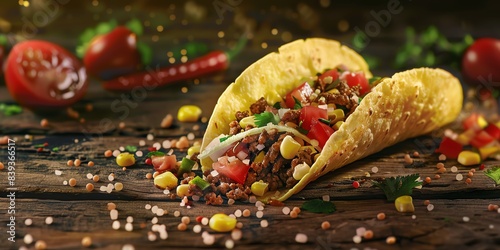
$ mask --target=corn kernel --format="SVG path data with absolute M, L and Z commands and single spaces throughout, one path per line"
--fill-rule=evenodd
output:
M 194 145 L 192 146 L 188 149 L 187 154 L 192 156 L 193 155 L 200 152 L 200 150 L 201 146 L 199 145 Z
M 284 159 L 293 159 L 297 154 L 301 146 L 298 142 L 294 140 L 292 136 L 288 135 L 283 139 L 283 140 L 280 146 L 280 152 Z
M 178 183 L 178 180 L 176 176 L 172 173 L 168 171 L 158 175 L 154 178 L 154 185 L 162 189 L 172 189 L 176 187 Z
M 270 184 L 264 182 L 261 180 L 257 182 L 254 182 L 251 186 L 251 192 L 257 196 L 263 196 L 268 189 L 268 185 Z
M 334 130 L 339 130 L 342 125 L 343 125 L 344 121 L 339 121 L 335 123 L 333 127 Z
M 265 155 L 264 151 L 262 151 L 255 157 L 254 162 L 257 163 L 261 163 L 264 159 Z
M 460 152 L 457 159 L 459 163 L 465 166 L 474 165 L 478 164 L 481 162 L 481 158 L 479 154 L 471 151 L 463 151 L 461 152 Z
M 412 202 L 412 197 L 408 195 L 404 195 L 399 197 L 395 200 L 395 206 L 397 211 L 400 212 L 414 212 L 414 206 Z
M 302 164 L 299 164 L 294 168 L 293 177 L 295 180 L 299 180 L 303 178 L 309 171 L 310 170 L 310 166 L 305 163 L 300 163 Z
M 190 185 L 188 184 L 182 184 L 178 186 L 177 185 L 176 193 L 178 197 L 182 197 L 190 195 L 189 194 L 189 189 Z
M 182 122 L 197 122 L 200 117 L 202 113 L 202 112 L 201 108 L 195 105 L 184 105 L 179 108 L 177 116 L 177 119 Z
M 471 139 L 475 136 L 476 133 L 477 132 L 472 129 L 470 129 L 458 135 L 456 141 L 461 144 L 464 145 L 468 145 Z
M 478 149 L 481 156 L 481 159 L 486 159 L 487 157 L 500 151 L 500 147 L 496 145 L 492 146 L 485 146 Z
M 344 111 L 341 109 L 336 109 L 327 114 L 329 115 L 328 116 L 331 120 L 330 124 L 331 123 L 333 123 L 334 124 L 339 121 L 343 121 L 343 120 L 345 116 Z
M 488 124 L 488 123 L 485 118 L 481 115 L 479 116 L 477 121 L 479 126 L 480 126 L 480 128 L 484 129 Z
M 135 159 L 134 155 L 127 152 L 123 153 L 120 153 L 116 158 L 116 163 L 121 167 L 127 167 L 132 165 L 135 164 Z
M 237 221 L 236 219 L 229 216 L 225 214 L 219 213 L 212 216 L 209 221 L 209 225 L 212 230 L 219 232 L 227 232 L 231 231 L 235 228 Z
M 242 119 L 241 119 L 239 123 L 240 127 L 244 128 L 248 126 L 248 125 L 256 127 L 255 122 L 255 117 L 253 116 L 249 116 L 247 117 L 246 117 Z

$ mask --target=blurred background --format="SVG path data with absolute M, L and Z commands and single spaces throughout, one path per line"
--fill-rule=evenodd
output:
M 0 31 L 6 36 L 4 40 L 5 58 L 14 44 L 24 40 L 36 39 L 49 41 L 65 48 L 76 55 L 84 40 L 90 40 L 90 29 L 107 28 L 103 23 L 121 25 L 133 20 L 141 26 L 142 31 L 136 39 L 150 48 L 152 52 L 148 66 L 154 68 L 184 63 L 214 50 L 231 50 L 239 42 L 245 46 L 231 61 L 226 71 L 185 80 L 157 89 L 146 98 L 157 101 L 142 103 L 132 111 L 140 113 L 134 118 L 141 117 L 157 125 L 165 113 L 172 112 L 179 106 L 167 108 L 160 114 L 151 118 L 149 105 L 161 105 L 161 99 L 176 98 L 179 104 L 198 103 L 204 105 L 203 115 L 208 118 L 218 96 L 247 66 L 266 54 L 276 50 L 283 44 L 300 38 L 321 37 L 338 40 L 354 49 L 365 57 L 374 75 L 385 76 L 410 68 L 424 66 L 445 68 L 463 80 L 460 69 L 463 52 L 477 39 L 483 37 L 500 38 L 499 1 L 488 0 L 464 1 L 421 1 L 401 0 L 369 1 L 299 0 L 277 1 L 221 0 L 156 1 L 52 0 L 21 0 L 0 2 Z M 82 100 L 75 104 L 75 110 L 91 102 L 103 115 L 95 114 L 91 117 L 114 116 L 109 111 L 109 104 L 122 94 L 103 90 L 97 78 L 90 78 L 89 90 Z M 10 104 L 15 103 L 2 80 L 0 87 L 0 103 Z M 40 117 L 48 116 L 26 110 L 21 115 L 26 122 L 39 121 Z M 0 126 L 11 127 L 8 117 L 0 115 Z M 71 119 L 56 113 L 48 114 L 56 119 L 66 120 Z M 209 91 L 212 95 L 203 95 Z

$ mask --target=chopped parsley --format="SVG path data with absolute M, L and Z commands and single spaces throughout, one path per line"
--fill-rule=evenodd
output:
M 137 151 L 137 147 L 129 145 L 127 145 L 126 147 L 125 145 L 125 150 L 131 153 L 135 153 Z
M 146 156 L 146 158 L 151 158 L 153 156 L 164 156 L 165 154 L 165 153 L 158 151 L 151 151 L 153 152 L 149 152 Z
M 277 102 L 272 106 L 277 109 L 283 108 L 281 106 L 281 102 Z
M 306 210 L 310 212 L 317 213 L 326 213 L 326 214 L 335 212 L 336 211 L 336 207 L 335 206 L 332 202 L 326 201 L 319 199 L 314 199 L 306 202 L 301 206 L 301 209 Z
M 302 104 L 301 103 L 296 97 L 292 96 L 294 100 L 295 104 L 294 105 L 294 109 L 300 109 L 302 108 Z
M 256 114 L 254 115 L 255 119 L 255 124 L 257 127 L 261 127 L 265 126 L 269 123 L 275 124 L 276 125 L 278 124 L 280 120 L 278 115 L 268 111 L 266 111 L 259 114 Z
M 373 184 L 384 191 L 388 201 L 393 201 L 397 198 L 404 195 L 412 195 L 412 189 L 416 187 L 421 185 L 421 181 L 418 181 L 419 175 L 417 174 L 411 174 L 411 175 L 386 178 L 384 181 L 380 182 L 374 181 Z
M 0 111 L 4 113 L 4 115 L 9 116 L 15 115 L 21 113 L 22 113 L 23 110 L 21 106 L 14 104 L 10 105 L 2 103 L 0 105 Z
M 486 176 L 487 176 L 493 180 L 495 181 L 496 185 L 500 185 L 500 166 L 496 166 L 489 169 L 484 172 Z
M 230 135 L 223 137 L 219 138 L 219 142 L 221 143 L 225 141 L 231 137 L 231 135 Z
M 61 149 L 58 147 L 53 147 L 52 150 L 53 152 L 57 152 Z

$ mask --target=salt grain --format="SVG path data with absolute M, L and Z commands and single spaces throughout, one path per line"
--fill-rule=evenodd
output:
M 264 228 L 268 227 L 268 225 L 269 225 L 267 220 L 263 220 L 260 222 L 260 226 Z
M 113 221 L 112 225 L 112 229 L 117 230 L 121 227 L 119 226 L 121 226 L 119 221 L 115 220 L 116 221 Z
M 290 213 L 291 209 L 288 207 L 283 207 L 282 212 L 284 213 L 282 214 L 288 215 Z
M 302 233 L 298 233 L 297 235 L 296 233 L 295 240 L 296 242 L 301 243 L 306 243 L 308 239 L 307 235 Z

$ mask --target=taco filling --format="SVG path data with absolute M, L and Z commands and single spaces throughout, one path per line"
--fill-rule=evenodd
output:
M 223 202 L 221 195 L 233 200 L 248 200 L 251 195 L 261 196 L 270 191 L 275 191 L 285 188 L 292 188 L 307 173 L 330 136 L 341 127 L 347 117 L 352 114 L 362 100 L 363 96 L 370 91 L 369 83 L 363 72 L 351 72 L 345 66 L 341 65 L 336 68 L 319 73 L 315 76 L 301 80 L 301 84 L 286 95 L 281 102 L 269 103 L 262 97 L 250 106 L 248 110 L 237 111 L 234 115 L 235 119 L 229 123 L 229 134 L 215 137 L 197 157 L 201 160 L 208 157 L 212 160 L 212 169 L 203 171 L 205 185 L 193 185 L 201 180 L 191 181 L 189 194 L 204 196 L 207 203 L 217 205 Z M 188 182 L 196 177 L 187 177 L 183 182 Z

